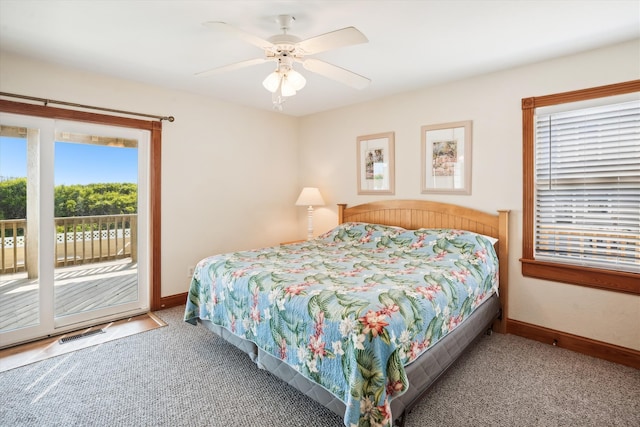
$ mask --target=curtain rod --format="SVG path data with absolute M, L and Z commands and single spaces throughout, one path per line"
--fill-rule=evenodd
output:
M 55 104 L 69 106 L 102 111 L 147 117 L 159 119 L 160 121 L 165 120 L 172 122 L 176 119 L 172 116 L 163 116 L 132 112 L 101 107 L 90 106 L 81 104 L 67 102 L 36 97 L 14 94 L 4 92 L 0 92 L 0 96 L 4 96 L 41 102 L 46 106 L 49 104 Z

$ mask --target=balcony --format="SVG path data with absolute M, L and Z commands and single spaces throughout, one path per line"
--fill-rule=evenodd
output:
M 130 237 L 136 235 L 137 215 L 129 215 L 116 215 L 55 218 L 56 233 L 55 246 L 54 295 L 56 317 L 68 315 L 137 300 L 137 240 Z M 37 324 L 39 315 L 39 287 L 37 249 L 29 246 L 38 245 L 28 238 L 27 220 L 0 220 L 0 332 Z

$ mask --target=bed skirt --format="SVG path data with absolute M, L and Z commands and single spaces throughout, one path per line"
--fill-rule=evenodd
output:
M 405 410 L 410 410 L 419 399 L 460 356 L 469 345 L 480 335 L 486 332 L 498 316 L 500 309 L 498 294 L 494 294 L 485 301 L 468 317 L 451 332 L 441 339 L 434 345 L 405 367 L 409 383 L 409 389 L 403 394 L 391 400 L 391 411 L 395 420 L 404 414 Z M 320 385 L 309 380 L 281 360 L 260 349 L 252 342 L 236 336 L 226 329 L 209 321 L 197 319 L 207 328 L 244 352 L 262 369 L 266 370 L 329 409 L 343 418 L 346 408 L 343 402 Z

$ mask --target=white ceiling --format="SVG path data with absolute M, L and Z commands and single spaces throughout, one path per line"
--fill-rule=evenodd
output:
M 196 93 L 256 108 L 271 110 L 271 95 L 262 86 L 262 81 L 275 67 L 272 62 L 208 77 L 196 77 L 195 73 L 215 67 L 263 56 L 261 49 L 226 34 L 217 32 L 201 24 L 206 21 L 223 21 L 265 39 L 280 32 L 275 21 L 276 15 L 289 14 L 296 18 L 290 33 L 304 39 L 352 25 L 366 35 L 370 42 L 318 54 L 314 57 L 371 78 L 372 84 L 364 90 L 357 90 L 299 68 L 307 79 L 307 86 L 285 103 L 283 114 L 301 116 L 445 82 L 592 49 L 640 37 L 640 0 L 515 0 L 299 1 L 77 0 L 0 0 L 0 49 L 89 71 Z

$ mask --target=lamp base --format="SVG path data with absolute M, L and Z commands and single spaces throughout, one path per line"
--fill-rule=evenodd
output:
M 312 206 L 308 206 L 307 213 L 308 211 L 308 229 L 307 240 L 311 240 L 313 237 L 313 208 Z

